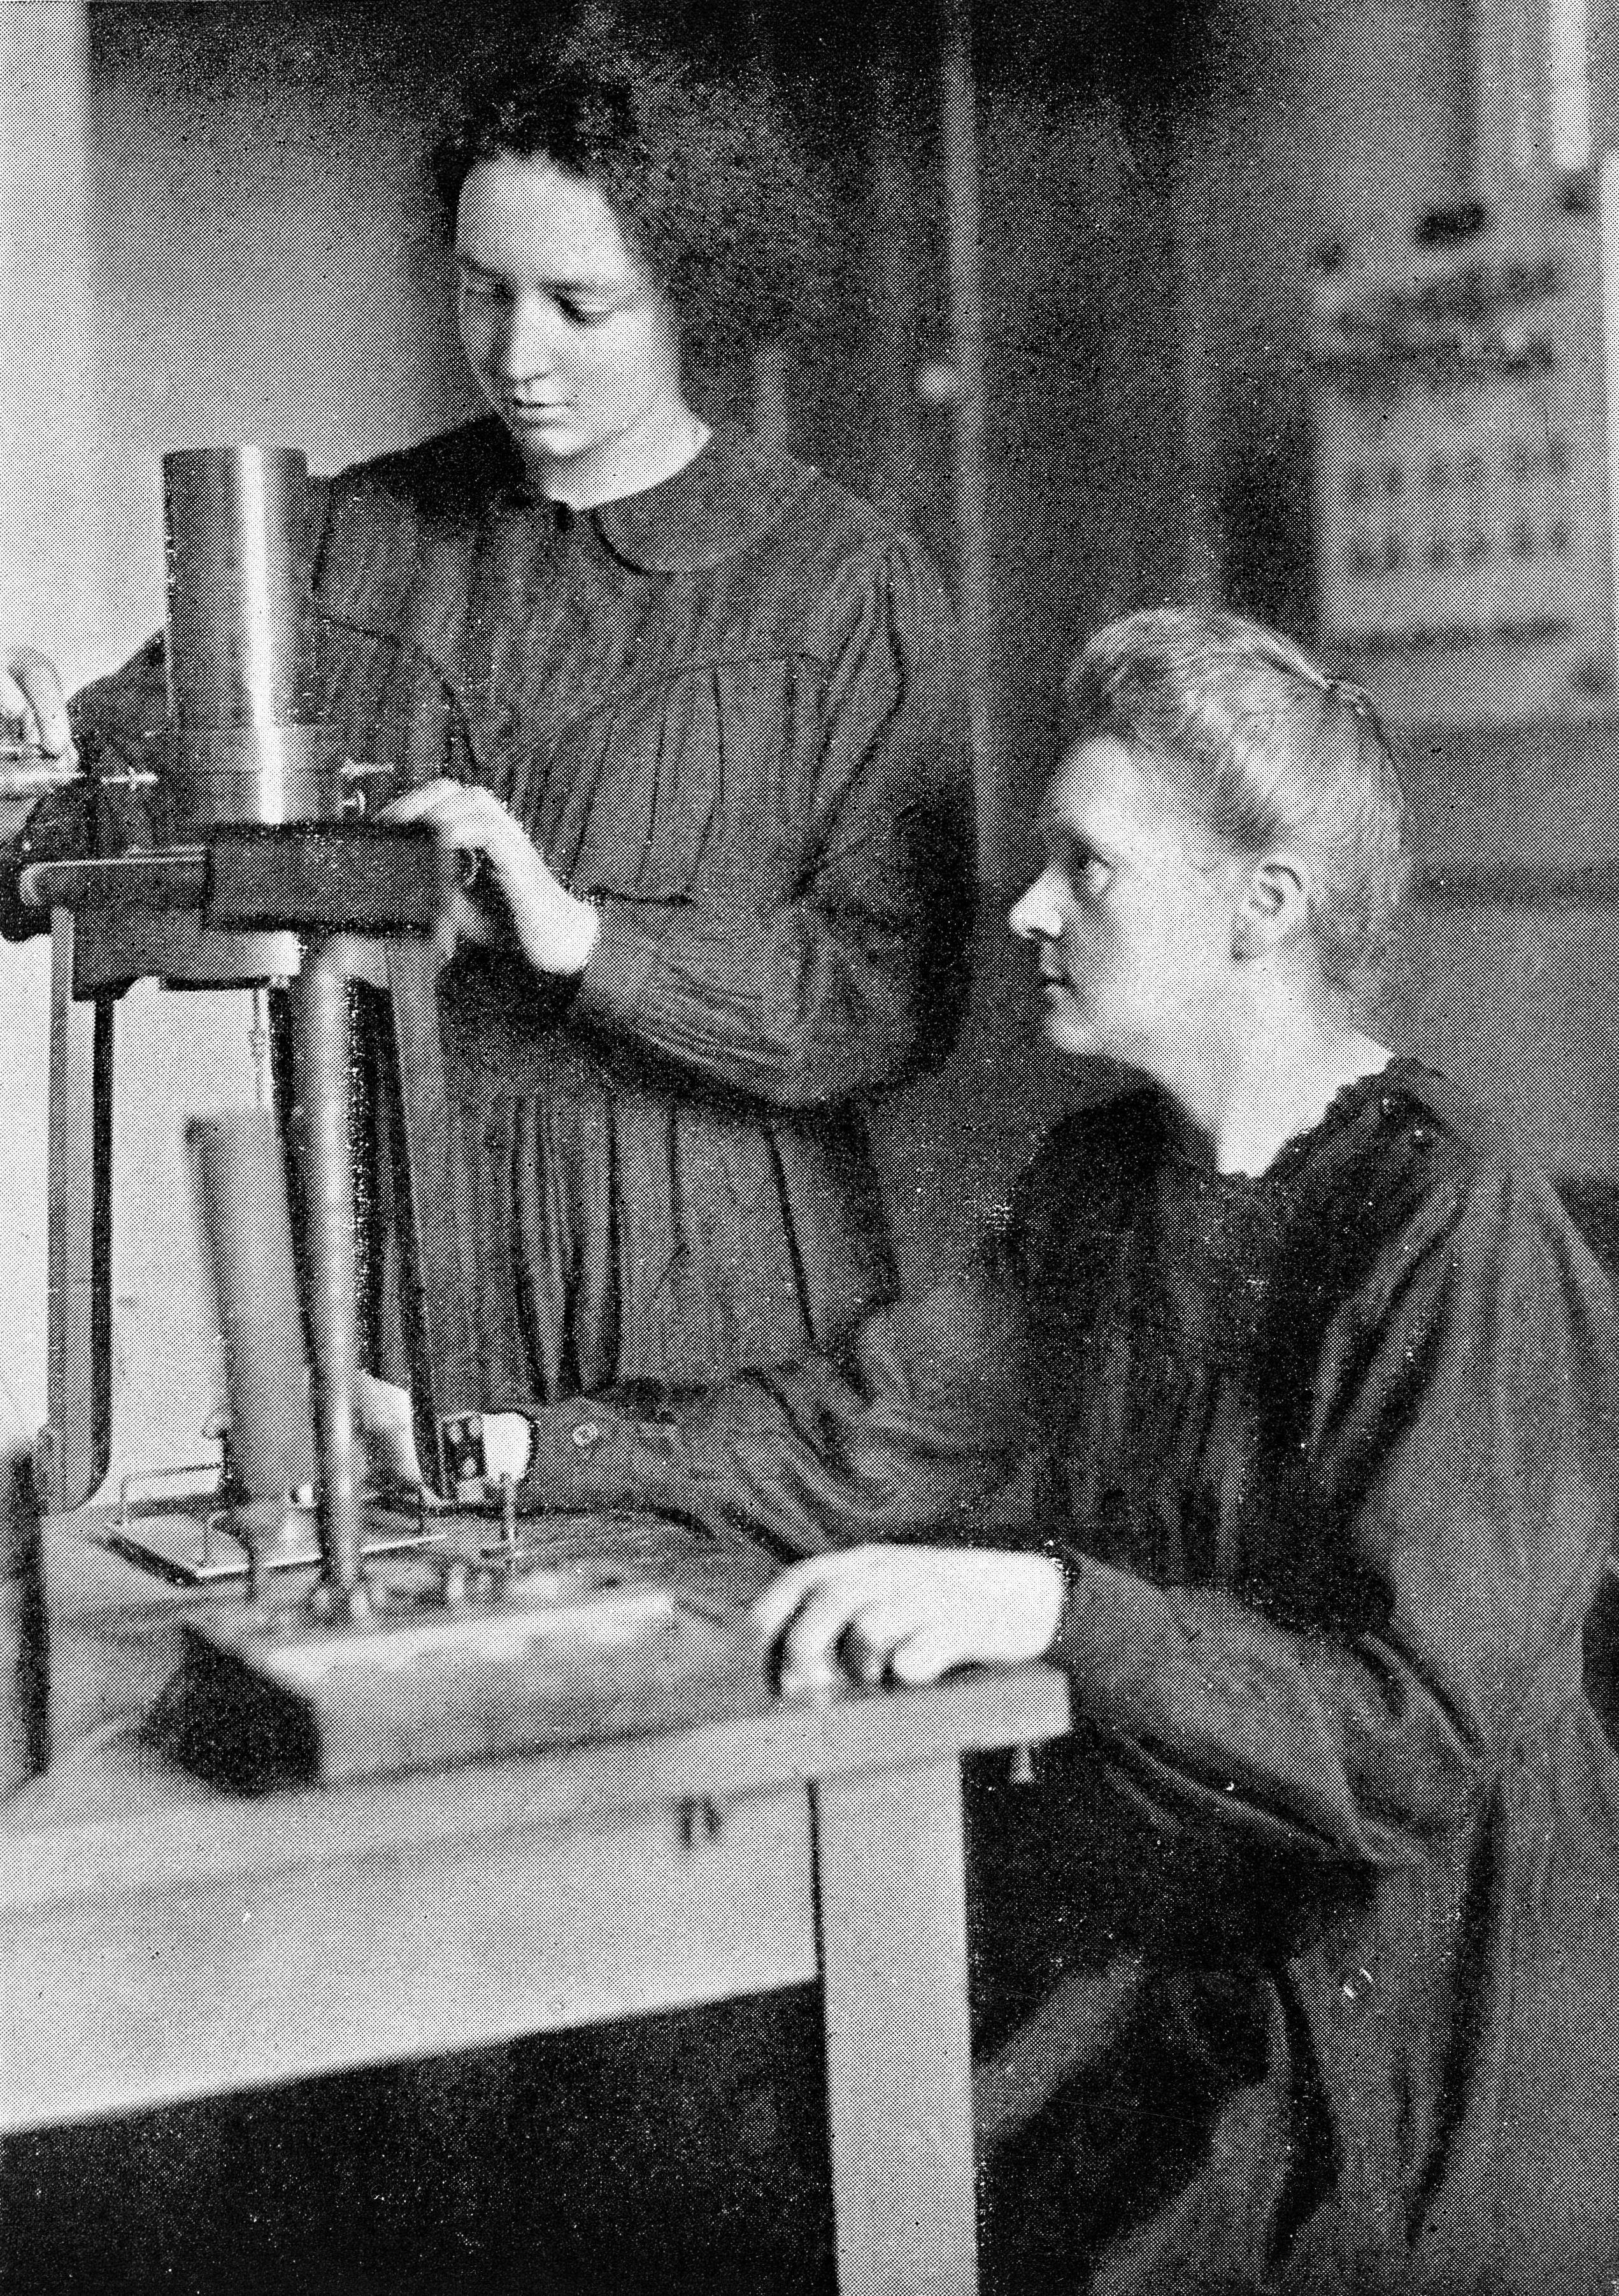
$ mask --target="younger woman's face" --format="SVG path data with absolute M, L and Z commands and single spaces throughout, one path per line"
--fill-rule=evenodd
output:
M 605 197 L 593 182 L 565 174 L 544 160 L 499 155 L 475 165 L 460 193 L 455 243 L 458 313 L 462 340 L 478 387 L 513 437 L 529 470 L 549 494 L 580 506 L 639 490 L 665 461 L 666 443 L 691 422 L 683 397 L 677 332 L 663 298 L 638 264 Z
M 1232 1014 L 1237 914 L 1248 869 L 1243 859 L 1192 818 L 1159 774 L 1141 768 L 1120 742 L 1104 735 L 1081 742 L 1060 765 L 1043 804 L 1046 865 L 1010 912 L 1011 930 L 1037 946 L 1045 1034 L 1064 1053 L 1114 1060 L 1156 1079 L 1173 1092 L 1221 1057 Z

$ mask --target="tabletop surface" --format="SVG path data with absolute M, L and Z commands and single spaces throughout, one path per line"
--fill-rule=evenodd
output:
M 544 1750 L 441 1772 L 425 1771 L 242 1799 L 212 1789 L 166 1759 L 143 1727 L 176 1668 L 185 1619 L 241 1615 L 241 1593 L 171 1587 L 110 1548 L 111 1513 L 93 1508 L 45 1524 L 51 1648 L 52 1768 L 11 1797 L 0 1817 L 0 1915 L 103 1890 L 151 1890 L 254 1871 L 452 1843 L 487 1832 L 607 1817 L 666 1802 L 706 1804 L 866 1771 L 912 1768 L 964 1751 L 1034 1743 L 1060 1734 L 1069 1718 L 1066 1681 L 1050 1667 L 965 1671 L 921 1690 L 844 1693 L 807 1703 L 773 1696 L 762 1661 L 706 1593 L 695 1608 L 677 1603 L 679 1632 L 660 1667 L 678 1678 L 678 1697 L 637 1705 L 631 1652 L 593 1652 L 576 1710 L 581 1718 Z M 773 1567 L 755 1551 L 738 1554 L 739 1586 Z M 589 1544 L 590 1522 L 574 1519 L 565 1535 Z

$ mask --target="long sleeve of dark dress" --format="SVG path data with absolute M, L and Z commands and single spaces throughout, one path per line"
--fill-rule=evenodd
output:
M 558 877 L 601 905 L 601 938 L 574 996 L 560 1000 L 512 956 L 465 955 L 440 982 L 448 1095 L 449 1274 L 438 1296 L 476 1307 L 448 1335 L 439 1383 L 441 1409 L 514 1407 L 629 1379 L 681 1387 L 793 1359 L 830 1342 L 894 1283 L 887 1219 L 866 1135 L 863 1096 L 944 1055 L 964 997 L 970 898 L 953 644 L 939 584 L 907 540 L 812 471 L 722 431 L 687 470 L 649 493 L 570 519 L 527 492 L 500 434 L 485 426 L 399 468 L 376 465 L 336 487 L 315 589 L 331 629 L 336 711 L 370 724 L 412 781 L 438 771 L 483 782 L 518 816 Z
M 1184 2173 L 1121 2176 L 1148 2198 L 1108 2250 L 1102 2285 L 1596 2287 L 1619 2256 L 1619 1796 L 1611 1757 L 1582 1693 L 1581 1625 L 1609 1546 L 1619 1482 L 1615 1322 L 1607 1288 L 1545 1185 L 1516 1170 L 1439 1081 L 1402 1067 L 1348 1099 L 1261 1183 L 1223 1180 L 1180 1159 L 1143 1100 L 1059 1128 L 1026 1178 L 1013 1225 L 955 1301 L 878 1317 L 841 1362 L 747 1382 L 672 1428 L 598 1415 L 595 1450 L 566 1438 L 576 1482 L 618 1474 L 648 1503 L 761 1524 L 797 1546 L 877 1536 L 986 1536 L 973 1514 L 1015 1469 L 1034 1530 L 1070 1548 L 1075 1581 L 1053 1654 L 1069 1670 L 1081 1721 L 1041 1820 L 1048 1906 L 1080 1932 L 1070 1959 L 1140 1954 L 1148 1972 L 1127 2046 L 1096 2077 L 1141 2093 L 1137 2122 L 1149 2131 L 1166 2093 L 1203 2100 Z M 562 1473 L 560 1431 L 543 1426 L 536 1488 Z
M 1320 1854 L 1399 1862 L 1466 1815 L 1484 1769 L 1515 1742 L 1601 1570 L 1618 1481 L 1611 1315 L 1603 1283 L 1547 1189 L 1500 1165 L 1460 1169 L 1432 1119 L 1389 1137 L 1373 1196 L 1263 1279 L 1270 1326 L 1257 1325 L 1240 1262 L 1269 1251 L 1268 1193 L 1235 1183 L 1239 1209 L 1225 1265 L 1211 1265 L 1206 1181 L 1145 1167 L 1128 1177 L 1093 1120 L 1066 1128 L 1027 1176 L 1019 1218 L 965 1281 L 871 1317 L 838 1362 L 816 1361 L 721 1393 L 660 1429 L 592 1410 L 594 1446 L 548 1447 L 534 1486 L 598 1493 L 625 1477 L 645 1504 L 682 1502 L 715 1520 L 768 1524 L 793 1548 L 969 1527 L 972 1506 L 1007 1479 L 1034 1428 L 1069 1430 L 1043 1460 L 1041 1533 L 1067 1536 L 1079 1564 L 1055 1654 L 1071 1669 L 1082 1707 L 1190 1806 L 1212 1793 L 1222 1824 L 1241 1817 Z M 1172 1224 L 1128 1235 L 1145 1209 Z M 1092 1188 L 1120 1223 L 1106 1232 Z
M 1427 1840 L 1466 1822 L 1486 1777 L 1541 1722 L 1578 1661 L 1577 1628 L 1606 1557 L 1615 1499 L 1614 1329 L 1605 1287 L 1549 1191 L 1500 1166 L 1435 1178 L 1421 1168 L 1444 1153 L 1433 1131 L 1414 1126 L 1402 1148 L 1412 1199 L 1393 1240 L 1330 1231 L 1308 1273 L 1291 1255 L 1279 1260 L 1267 1305 L 1278 1318 L 1246 1360 L 1216 1370 L 1201 1456 L 1177 1444 L 1169 1472 L 1195 1478 L 1192 1490 L 1110 1492 L 1109 1562 L 1086 1561 L 1059 1644 L 1085 1709 L 1186 1795 L 1282 1830 L 1322 1853 L 1379 1864 L 1421 1857 Z M 1363 1278 L 1346 1299 L 1334 1300 L 1332 1279 L 1359 1242 Z
M 757 720 L 733 722 L 719 675 L 708 697 L 722 777 L 736 776 L 737 788 L 713 792 L 714 811 L 737 807 L 750 786 L 760 800 L 747 833 L 767 852 L 792 822 L 792 873 L 773 883 L 740 851 L 711 855 L 702 880 L 683 895 L 604 898 L 602 937 L 584 977 L 576 1014 L 634 1039 L 653 1056 L 782 1110 L 810 1109 L 894 1080 L 940 1058 L 955 1034 L 951 1005 L 964 990 L 961 823 L 951 816 L 966 787 L 952 764 L 953 695 L 936 667 L 944 623 L 937 586 L 907 544 L 895 540 L 876 567 L 840 570 L 846 597 L 822 602 L 831 639 L 818 660 L 819 726 L 784 726 L 787 760 L 748 754 L 771 734 Z M 784 770 L 802 780 L 796 808 L 771 818 L 765 793 Z M 935 869 L 943 873 L 933 928 L 919 931 L 924 889 Z M 789 753 L 812 737 L 818 745 L 814 760 Z
M 894 1285 L 887 1218 L 865 1131 L 865 1098 L 945 1056 L 965 1002 L 972 901 L 967 769 L 951 619 L 937 579 L 909 539 L 817 472 L 723 427 L 688 468 L 647 493 L 574 516 L 532 493 L 500 425 L 488 422 L 339 475 L 322 489 L 312 555 L 320 715 L 348 756 L 388 768 L 396 789 L 444 775 L 486 784 L 517 817 L 558 877 L 600 906 L 601 939 L 576 987 L 545 982 L 511 946 L 463 950 L 440 977 L 443 1103 L 422 1157 L 433 1174 L 429 1345 L 440 1411 L 519 1408 L 626 1380 L 680 1388 L 793 1359 L 835 1339 Z M 160 653 L 152 650 L 74 704 L 87 754 L 148 763 L 163 723 Z

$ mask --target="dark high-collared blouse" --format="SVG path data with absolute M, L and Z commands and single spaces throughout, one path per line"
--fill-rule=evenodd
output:
M 1221 1176 L 1180 1152 L 1154 1099 L 1140 1095 L 1060 1125 L 1026 1173 L 1011 1217 L 962 1285 L 875 1313 L 839 1358 L 745 1380 L 660 1424 L 599 1400 L 542 1414 L 530 1487 L 536 1504 L 642 1504 L 776 1534 L 789 1551 L 878 1537 L 1053 1542 L 1072 1573 L 1053 1656 L 1070 1673 L 1078 1722 L 1035 1789 L 1005 1792 L 986 1816 L 979 1895 L 987 1969 L 997 1933 L 1046 1954 L 1088 2030 L 1087 2000 L 1113 2003 L 1093 2055 L 1057 2103 L 1074 2149 L 1061 2187 L 1075 2218 L 1061 2287 L 1607 2294 L 1619 2273 L 1619 1766 L 1582 1690 L 1582 1623 L 1609 1553 L 1619 1498 L 1619 1343 L 1608 1288 L 1546 1184 L 1517 1168 L 1442 1078 L 1400 1062 L 1347 1094 L 1259 1180 Z
M 969 789 L 950 619 L 938 580 L 908 538 L 814 470 L 723 426 L 689 466 L 650 491 L 576 515 L 530 491 L 505 432 L 492 420 L 341 474 L 328 484 L 313 562 L 323 718 L 354 758 L 394 766 L 398 787 L 446 775 L 487 785 L 520 821 L 557 876 L 600 906 L 601 939 L 577 984 L 546 982 L 511 950 L 464 950 L 440 979 L 449 1138 L 437 1219 L 437 1399 L 443 1411 L 512 1407 L 624 1379 L 680 1385 L 786 1361 L 831 1339 L 893 1284 L 888 1230 L 867 1145 L 863 1100 L 948 1052 L 964 1001 L 972 892 L 963 804 Z M 115 758 L 163 718 L 153 649 L 75 702 L 86 750 Z

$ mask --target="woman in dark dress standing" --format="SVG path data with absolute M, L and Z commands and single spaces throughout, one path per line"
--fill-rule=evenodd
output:
M 487 418 L 330 480 L 315 521 L 312 579 L 325 721 L 351 756 L 395 768 L 393 818 L 429 820 L 462 858 L 456 950 L 439 979 L 449 1138 L 434 1211 L 435 1401 L 444 1416 L 483 1413 L 491 1472 L 519 1466 L 526 1408 L 619 1381 L 674 1389 L 786 1361 L 830 1341 L 894 1283 L 888 1228 L 865 1133 L 866 1097 L 946 1055 L 964 1003 L 971 905 L 968 775 L 949 613 L 936 577 L 910 539 L 812 467 L 693 411 L 691 373 L 777 332 L 813 266 L 814 209 L 765 90 L 708 84 L 645 41 L 626 46 L 596 16 L 475 87 L 438 153 L 438 181 L 453 221 L 459 329 Z M 92 768 L 146 754 L 165 718 L 160 645 L 76 698 L 70 732 Z M 70 729 L 50 666 L 26 653 L 0 667 L 0 711 L 54 750 Z M 375 1387 L 368 1407 L 408 1469 L 408 1422 L 400 1398 Z
M 437 981 L 445 1100 L 426 1275 L 434 1403 L 443 1418 L 478 1414 L 487 1472 L 521 1472 L 532 1413 L 554 1398 L 625 1383 L 663 1397 L 827 1347 L 895 1286 L 888 1226 L 865 1129 L 866 1100 L 948 1054 L 966 997 L 972 902 L 969 775 L 950 615 L 937 577 L 909 537 L 818 471 L 694 408 L 699 371 L 775 335 L 815 269 L 817 219 L 771 102 L 758 86 L 706 84 L 683 63 L 592 18 L 564 39 L 536 14 L 526 55 L 473 89 L 438 154 L 438 181 L 453 226 L 460 335 L 489 415 L 450 435 L 339 473 L 323 488 L 310 541 L 322 718 L 348 756 L 395 768 L 393 818 L 429 821 L 462 859 L 455 947 Z M 769 2062 L 814 2037 L 773 2009 L 598 2041 L 564 2084 L 544 2057 L 535 2084 L 545 2109 L 584 2120 L 584 2094 L 625 2062 L 591 2126 L 630 2185 L 691 2137 L 669 2100 L 678 2064 L 700 2067 L 696 2103 L 724 2159 L 740 2120 L 770 2121 Z M 0 718 L 96 773 L 149 756 L 167 718 L 160 643 L 65 706 L 52 666 L 26 651 L 0 658 Z M 363 1398 L 373 1453 L 400 1480 L 418 1472 L 402 1350 L 391 1346 Z M 507 2094 L 492 2073 L 455 2091 L 462 2163 L 494 2136 Z M 72 852 L 84 824 L 71 803 L 31 823 L 33 849 Z M 653 2129 L 636 2148 L 618 2125 L 635 2111 Z M 702 2178 L 675 2164 L 678 2212 Z M 10 930 L 39 928 L 11 901 Z
M 985 2021 L 1059 1985 L 1076 2058 L 1036 2144 L 1010 2154 L 992 2220 L 1024 2233 L 1020 2288 L 1608 2293 L 1619 2271 L 1619 1767 L 1583 1693 L 1581 1626 L 1607 1557 L 1619 1493 L 1619 1343 L 1609 1292 L 1546 1181 L 1524 1168 L 1451 1084 L 1364 1036 L 1353 1001 L 1402 880 L 1398 784 L 1366 700 L 1252 625 L 1163 612 L 1136 617 L 1093 640 L 1070 680 L 1070 744 L 1045 802 L 1047 865 L 1011 915 L 1037 954 L 1047 1035 L 1066 1052 L 1116 1062 L 1133 1086 L 1050 1135 L 964 1284 L 872 1316 L 838 1357 L 746 1379 L 658 1425 L 602 1405 L 544 1414 L 531 1483 L 537 1499 L 653 1504 L 772 1531 L 802 1555 L 757 1606 L 789 1694 L 1044 1655 L 1068 1672 L 1076 1721 L 1034 1788 L 983 1794 L 976 1853 Z M 1043 2160 L 1040 2255 L 1016 2174 Z

